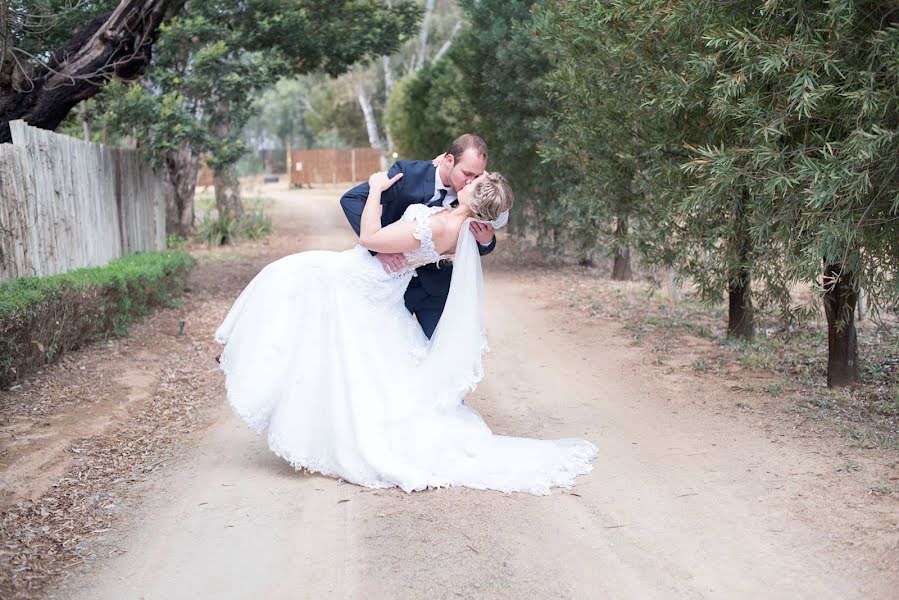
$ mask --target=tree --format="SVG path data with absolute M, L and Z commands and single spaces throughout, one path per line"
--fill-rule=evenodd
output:
M 567 229 L 568 213 L 561 201 L 563 191 L 570 188 L 570 174 L 565 166 L 548 164 L 538 155 L 538 145 L 547 135 L 546 122 L 551 103 L 547 90 L 546 76 L 551 67 L 549 48 L 540 45 L 532 30 L 534 14 L 552 3 L 543 1 L 461 0 L 464 16 L 470 25 L 461 32 L 446 56 L 461 73 L 458 91 L 471 111 L 470 128 L 485 138 L 490 149 L 490 168 L 507 173 L 516 192 L 516 209 L 512 213 L 510 226 L 514 230 L 534 230 L 554 244 Z
M 185 0 L 121 0 L 112 12 L 105 12 L 112 2 L 69 3 L 49 1 L 27 4 L 2 0 L 0 4 L 0 143 L 10 142 L 9 121 L 21 119 L 36 127 L 54 130 L 74 106 L 99 92 L 103 85 L 115 77 L 130 79 L 140 76 L 150 63 L 152 48 L 162 22 L 182 8 Z M 77 32 L 69 39 L 64 37 L 72 28 Z
M 899 104 L 895 91 L 899 88 L 899 8 L 892 3 L 857 0 L 839 0 L 813 5 L 795 0 L 776 3 L 753 2 L 753 13 L 731 28 L 711 27 L 705 35 L 718 80 L 738 83 L 722 86 L 718 102 L 730 117 L 739 121 L 746 134 L 740 151 L 747 157 L 738 174 L 751 182 L 759 215 L 752 234 L 760 241 L 767 241 L 783 251 L 783 276 L 786 280 L 812 283 L 821 293 L 828 326 L 828 386 L 852 385 L 859 377 L 855 307 L 861 286 L 876 305 L 896 306 L 899 296 Z
M 887 3 L 846 0 L 818 4 L 799 1 L 734 3 L 649 1 L 615 2 L 601 8 L 569 3 L 559 9 L 572 29 L 593 17 L 595 25 L 592 40 L 576 33 L 568 56 L 617 30 L 619 42 L 607 48 L 627 64 L 641 67 L 640 87 L 632 93 L 646 109 L 640 125 L 657 152 L 648 155 L 637 181 L 660 211 L 640 221 L 646 257 L 671 259 L 712 300 L 725 288 L 730 298 L 729 333 L 745 336 L 751 332 L 753 298 L 778 303 L 789 316 L 789 289 L 797 283 L 809 283 L 819 290 L 828 323 L 828 386 L 849 385 L 859 378 L 854 313 L 859 288 L 864 287 L 875 303 L 896 307 L 899 264 L 899 113 L 896 94 L 899 45 L 898 11 Z M 620 94 L 610 93 L 615 108 L 634 103 Z M 680 162 L 685 178 L 676 177 L 671 165 Z
M 396 150 L 401 157 L 411 159 L 434 156 L 445 151 L 459 134 L 469 129 L 470 117 L 467 105 L 463 105 L 465 99 L 458 91 L 462 75 L 447 59 L 434 64 L 427 64 L 414 75 L 401 80 L 394 88 L 384 120 L 392 134 Z
M 254 111 L 253 97 L 278 78 L 320 70 L 334 77 L 367 56 L 392 50 L 413 30 L 419 14 L 416 7 L 406 1 L 388 9 L 375 0 L 284 0 L 274 4 L 260 0 L 236 5 L 212 0 L 192 2 L 190 15 L 173 19 L 164 29 L 154 70 L 141 87 L 131 90 L 137 105 L 153 104 L 152 110 L 134 111 L 122 106 L 120 124 L 132 127 L 152 153 L 165 152 L 172 180 L 183 181 L 203 152 L 214 173 L 219 218 L 240 219 L 242 215 L 238 181 L 232 167 L 246 149 L 241 138 L 243 128 Z M 157 135 L 159 120 L 134 121 L 133 114 L 142 114 L 147 119 L 166 119 L 167 136 Z
M 489 168 L 506 172 L 516 192 L 516 209 L 512 214 L 512 229 L 530 228 L 544 232 L 560 232 L 568 216 L 558 197 L 567 184 L 565 169 L 545 164 L 537 152 L 537 144 L 544 134 L 544 123 L 549 107 L 544 78 L 550 64 L 529 28 L 532 18 L 531 7 L 544 4 L 521 1 L 465 0 L 459 3 L 468 25 L 460 30 L 454 26 L 450 33 L 451 47 L 444 44 L 435 56 L 435 60 L 402 80 L 396 85 L 388 103 L 387 122 L 398 151 L 406 157 L 429 156 L 446 148 L 451 140 L 464 131 L 478 132 L 488 142 L 490 157 Z
M 424 67 L 428 61 L 435 62 L 447 52 L 460 28 L 461 24 L 456 1 L 446 0 L 438 4 L 435 0 L 424 0 L 421 23 L 418 38 L 412 38 L 390 55 L 383 55 L 380 62 L 371 62 L 356 69 L 346 78 L 351 82 L 352 92 L 362 112 L 370 146 L 377 149 L 394 150 L 391 127 L 382 121 L 386 118 L 387 105 L 396 81 L 412 76 Z M 435 50 L 435 41 L 442 44 Z

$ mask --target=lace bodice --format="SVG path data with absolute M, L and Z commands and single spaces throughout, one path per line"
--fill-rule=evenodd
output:
M 407 260 L 406 266 L 396 271 L 386 272 L 381 263 L 373 257 L 369 251 L 359 244 L 345 256 L 347 261 L 340 263 L 341 277 L 351 286 L 358 290 L 359 295 L 377 303 L 402 303 L 406 288 L 411 278 L 417 275 L 416 268 L 448 258 L 453 255 L 441 255 L 436 251 L 431 226 L 431 216 L 445 209 L 441 207 L 431 207 L 421 204 L 411 204 L 398 221 L 415 223 L 414 237 L 421 242 L 420 247 L 412 251 L 403 253 Z
M 401 222 L 414 222 L 416 226 L 413 236 L 421 242 L 420 247 L 413 251 L 404 253 L 410 269 L 427 264 L 434 263 L 452 255 L 441 255 L 437 253 L 432 236 L 431 219 L 433 215 L 446 209 L 440 206 L 430 207 L 423 204 L 411 204 L 400 219 Z

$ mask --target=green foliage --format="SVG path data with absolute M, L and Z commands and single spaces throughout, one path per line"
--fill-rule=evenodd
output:
M 170 250 L 180 250 L 185 248 L 189 240 L 185 237 L 181 236 L 177 234 L 168 234 L 166 241 L 166 248 Z
M 397 150 L 402 156 L 412 158 L 428 157 L 443 151 L 452 139 L 464 132 L 478 133 L 489 143 L 489 169 L 501 171 L 508 176 L 516 194 L 516 208 L 512 214 L 512 227 L 560 233 L 572 215 L 559 203 L 559 193 L 570 186 L 567 165 L 545 164 L 537 152 L 537 146 L 545 133 L 543 120 L 550 107 L 544 76 L 551 66 L 545 49 L 536 43 L 531 29 L 532 11 L 544 6 L 544 2 L 489 0 L 459 2 L 469 25 L 459 35 L 448 54 L 435 64 L 429 65 L 396 84 L 388 104 L 386 119 Z
M 395 147 L 401 158 L 416 159 L 431 157 L 444 152 L 458 135 L 465 132 L 470 124 L 470 111 L 457 91 L 462 75 L 450 60 L 442 60 L 434 64 L 427 64 L 414 74 L 403 79 L 396 84 L 389 100 L 385 119 L 394 142 Z
M 234 219 L 227 216 L 220 216 L 214 212 L 206 216 L 200 223 L 197 230 L 197 236 L 211 246 L 216 246 L 232 244 L 241 239 L 247 239 L 254 240 L 267 236 L 271 233 L 272 225 L 271 218 L 267 216 L 261 208 L 247 210 L 241 219 Z
M 254 100 L 254 115 L 250 117 L 244 129 L 244 138 L 253 148 L 262 148 L 270 145 L 271 140 L 278 140 L 281 146 L 276 152 L 284 150 L 289 143 L 292 149 L 362 147 L 369 145 L 364 120 L 356 99 L 342 98 L 337 92 L 337 81 L 318 73 L 291 79 L 282 79 Z
M 512 229 L 535 231 L 554 243 L 562 239 L 570 226 L 582 221 L 559 202 L 562 193 L 573 188 L 568 164 L 544 162 L 538 154 L 538 146 L 550 129 L 546 121 L 554 100 L 548 94 L 546 77 L 551 68 L 552 46 L 539 43 L 533 30 L 535 15 L 554 2 L 526 0 L 460 0 L 463 12 L 470 24 L 460 35 L 448 55 L 462 75 L 457 92 L 465 98 L 473 113 L 470 127 L 487 141 L 490 151 L 489 169 L 506 173 L 516 195 L 516 206 L 511 215 Z
M 0 387 L 6 387 L 16 379 L 58 357 L 61 353 L 78 347 L 90 340 L 112 333 L 116 335 L 127 334 L 128 325 L 137 317 L 147 314 L 152 307 L 164 305 L 182 291 L 187 273 L 196 262 L 190 255 L 179 251 L 163 251 L 130 255 L 102 267 L 86 268 L 48 277 L 27 277 L 0 284 L 0 358 Z
M 392 51 L 414 30 L 421 10 L 412 2 L 405 0 L 387 6 L 376 0 L 283 0 L 275 2 L 256 0 L 244 3 L 224 3 L 213 0 L 191 1 L 189 11 L 164 24 L 154 51 L 154 66 L 145 80 L 108 88 L 110 122 L 117 130 L 137 138 L 142 146 L 160 162 L 187 143 L 195 156 L 203 152 L 207 164 L 214 169 L 227 170 L 245 153 L 242 129 L 260 108 L 252 99 L 262 90 L 285 76 L 296 76 L 318 71 L 337 76 L 358 61 Z M 284 140 L 294 133 L 284 129 L 287 115 L 276 128 Z
M 736 3 L 640 0 L 604 3 L 571 2 L 548 4 L 535 20 L 538 42 L 554 63 L 546 83 L 552 100 L 541 150 L 553 165 L 568 165 L 578 184 L 562 199 L 585 232 L 607 230 L 615 215 L 630 214 L 632 242 L 640 248 L 644 262 L 671 265 L 698 285 L 703 297 L 716 301 L 731 281 L 745 273 L 758 283 L 753 292 L 759 300 L 776 302 L 787 315 L 790 287 L 797 281 L 828 285 L 821 277 L 823 264 L 837 264 L 879 300 L 896 304 L 899 226 L 899 112 L 897 106 L 899 31 L 886 5 L 849 0 L 813 5 L 800 1 Z
M 215 214 L 208 216 L 201 221 L 197 229 L 198 236 L 211 246 L 216 246 L 232 244 L 238 237 L 239 224 L 238 220 L 229 217 L 225 215 L 221 216 Z
M 97 0 L 73 2 L 69 0 L 22 0 L 11 2 L 4 2 L 5 9 L 9 11 L 5 21 L 7 31 L 0 32 L 17 49 L 16 60 L 23 63 L 22 67 L 32 70 L 40 66 L 49 52 L 65 48 L 69 43 L 73 34 L 89 23 L 94 17 L 111 11 L 119 4 L 119 0 Z

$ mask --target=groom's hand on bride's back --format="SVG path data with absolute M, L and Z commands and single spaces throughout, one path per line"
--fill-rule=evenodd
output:
M 492 241 L 495 234 L 494 227 L 488 223 L 483 223 L 476 221 L 471 221 L 470 228 L 477 242 L 482 246 L 488 246 Z
M 407 260 L 403 253 L 380 253 L 375 256 L 381 263 L 386 273 L 390 273 L 397 272 L 406 266 Z

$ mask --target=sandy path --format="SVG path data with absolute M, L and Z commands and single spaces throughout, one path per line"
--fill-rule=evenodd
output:
M 657 377 L 635 349 L 606 323 L 587 327 L 567 323 L 562 313 L 549 307 L 546 292 L 519 274 L 487 269 L 488 315 L 491 345 L 487 379 L 470 401 L 499 433 L 544 437 L 585 436 L 601 448 L 593 473 L 580 478 L 575 489 L 540 497 L 451 489 L 407 495 L 396 490 L 372 491 L 318 476 L 299 475 L 268 451 L 263 441 L 231 414 L 224 403 L 192 454 L 155 483 L 137 512 L 128 516 L 114 543 L 124 552 L 70 579 L 54 595 L 67 598 L 416 598 L 420 597 L 549 598 L 888 598 L 899 578 L 896 572 L 870 566 L 864 553 L 852 553 L 844 536 L 828 530 L 832 516 L 825 488 L 812 491 L 824 500 L 808 505 L 801 500 L 824 458 L 762 437 L 727 418 L 674 402 L 692 392 Z M 284 193 L 274 208 L 282 247 L 345 248 L 350 239 L 335 204 Z

